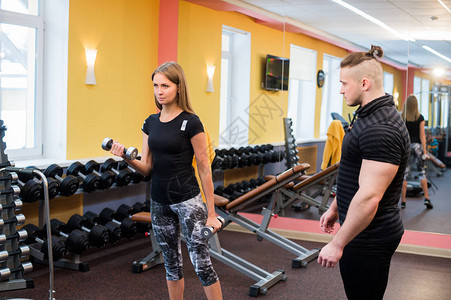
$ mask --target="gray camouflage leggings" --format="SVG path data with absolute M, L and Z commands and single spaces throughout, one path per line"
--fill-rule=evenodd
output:
M 200 230 L 205 224 L 207 218 L 206 211 L 201 195 L 199 195 L 186 201 L 179 203 L 167 205 L 151 201 L 151 210 L 152 226 L 155 237 L 162 251 L 166 272 L 166 279 L 170 281 L 176 281 L 183 278 L 182 268 L 183 264 L 181 250 L 181 243 L 180 226 L 186 241 L 187 246 L 189 253 L 190 259 L 197 275 L 200 279 L 203 286 L 208 286 L 214 284 L 218 279 L 217 275 L 213 268 L 210 258 L 208 241 L 202 238 L 200 234 Z

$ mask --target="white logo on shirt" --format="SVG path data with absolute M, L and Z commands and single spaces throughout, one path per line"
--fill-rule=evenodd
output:
M 185 131 L 187 123 L 188 123 L 188 120 L 185 120 L 182 122 L 181 131 Z

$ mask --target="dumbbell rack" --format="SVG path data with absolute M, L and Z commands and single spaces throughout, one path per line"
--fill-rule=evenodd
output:
M 290 118 L 283 118 L 284 128 L 285 145 L 286 157 L 286 166 L 287 168 L 291 168 L 299 164 L 299 157 L 297 156 L 298 152 L 296 148 L 297 144 L 295 138 L 293 134 L 292 123 L 292 119 Z
M 34 284 L 32 279 L 24 279 L 21 272 L 12 272 L 7 281 L 0 282 L 0 291 L 5 291 L 30 288 L 34 288 Z M 4 133 L 6 129 L 2 120 L 0 120 L 0 146 L 1 150 L 0 159 L 0 169 L 11 165 L 5 152 L 6 145 L 3 141 Z M 14 270 L 21 268 L 22 263 L 19 255 L 13 255 L 8 257 L 8 259 L 0 264 L 0 269 L 7 268 Z M 11 177 L 7 175 L 9 172 L 0 172 L 0 191 L 11 191 Z M 9 252 L 17 251 L 19 248 L 19 244 L 18 239 L 7 239 L 4 245 L 0 245 L 0 249 L 1 251 L 5 250 Z M 3 235 L 10 236 L 17 233 L 16 225 L 18 224 L 14 223 L 4 224 L 2 231 Z M 4 220 L 10 220 L 15 218 L 15 207 L 2 209 L 1 218 Z M 3 206 L 9 205 L 14 203 L 13 195 L 10 193 L 2 193 L 0 196 L 0 204 Z

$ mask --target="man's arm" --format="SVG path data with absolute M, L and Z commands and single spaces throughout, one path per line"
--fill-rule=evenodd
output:
M 356 236 L 368 226 L 375 216 L 379 203 L 388 187 L 397 173 L 399 166 L 387 163 L 369 160 L 363 160 L 359 176 L 359 188 L 357 192 L 354 196 L 351 202 L 344 222 L 339 230 L 330 243 L 322 249 L 318 258 L 318 262 L 324 267 L 335 267 L 342 255 L 343 248 Z

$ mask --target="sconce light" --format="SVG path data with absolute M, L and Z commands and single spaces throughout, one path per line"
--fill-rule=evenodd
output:
M 397 108 L 399 105 L 399 100 L 398 102 L 399 94 L 398 92 L 394 92 L 393 96 L 394 102 Z
M 209 92 L 214 92 L 213 81 L 213 77 L 215 70 L 215 66 L 207 66 L 207 76 L 208 80 L 207 87 L 206 91 Z
M 91 85 L 95 85 L 96 83 L 95 75 L 94 70 L 94 66 L 96 58 L 97 53 L 97 49 L 85 49 L 86 58 L 87 66 L 87 71 L 86 75 L 85 84 Z

